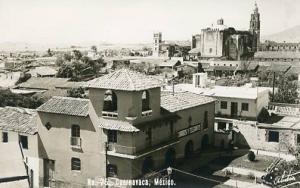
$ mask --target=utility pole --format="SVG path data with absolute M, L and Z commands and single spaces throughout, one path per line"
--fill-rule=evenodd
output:
M 272 95 L 272 102 L 274 102 L 274 95 L 275 91 L 274 93 L 275 87 L 275 70 L 273 73 L 273 82 Z
M 108 146 L 108 142 L 105 142 L 105 162 L 106 174 L 105 185 L 106 183 L 105 187 L 108 188 L 108 173 L 107 164 L 108 166 L 107 161 L 107 154 Z

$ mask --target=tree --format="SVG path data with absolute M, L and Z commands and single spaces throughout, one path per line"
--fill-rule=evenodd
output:
M 59 69 L 57 73 L 57 77 L 60 78 L 70 78 L 74 77 L 75 74 L 71 64 L 63 64 Z
M 47 50 L 47 55 L 51 57 L 52 55 L 53 57 L 53 54 L 50 48 Z
M 79 50 L 73 50 L 74 57 L 76 60 L 80 60 L 81 59 L 83 55 L 82 54 Z
M 292 81 L 289 81 L 288 78 L 283 75 L 282 77 L 281 75 L 279 81 L 278 79 L 279 84 L 278 86 L 278 90 L 274 95 L 274 97 L 271 93 L 270 96 L 272 102 L 284 103 L 288 103 L 295 104 L 298 98 L 297 85 L 297 83 Z
M 263 107 L 259 114 L 257 118 L 257 121 L 261 123 L 266 122 L 270 117 L 269 113 L 267 109 Z
M 0 90 L 0 106 L 3 107 L 7 106 L 20 107 L 35 109 L 36 108 L 43 104 L 43 101 L 40 99 L 36 97 L 24 96 L 19 94 L 15 94 L 13 93 L 8 89 L 4 90 Z
M 248 160 L 252 162 L 255 160 L 255 155 L 253 151 L 249 151 L 248 155 L 247 156 Z
M 72 60 L 72 56 L 68 53 L 65 53 L 63 56 L 64 61 L 71 61 Z
M 96 53 L 97 52 L 97 48 L 94 44 L 92 47 L 91 45 L 91 50 Z
M 68 90 L 67 91 L 67 95 L 68 97 L 81 98 L 85 98 L 86 96 L 85 97 L 85 92 L 83 88 L 81 87 L 77 88 L 72 88 Z

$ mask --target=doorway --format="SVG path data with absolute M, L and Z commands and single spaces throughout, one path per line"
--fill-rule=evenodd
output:
M 191 158 L 192 154 L 193 156 L 194 148 L 193 142 L 191 139 L 190 142 L 189 140 L 185 146 L 185 158 Z
M 53 180 L 53 175 L 55 170 L 54 166 L 55 168 L 55 161 L 53 160 L 48 159 L 44 159 L 44 186 L 46 187 L 50 187 L 51 185 L 51 180 Z
M 236 102 L 231 102 L 231 115 L 232 117 L 236 117 L 238 114 L 238 103 Z

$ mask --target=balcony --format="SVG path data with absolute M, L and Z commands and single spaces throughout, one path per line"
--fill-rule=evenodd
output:
M 118 118 L 118 113 L 116 112 L 102 111 L 102 117 L 110 118 L 114 118 L 114 119 Z
M 151 116 L 152 114 L 152 110 L 146 110 L 148 111 L 144 111 L 141 113 L 142 117 Z
M 125 146 L 119 145 L 115 143 L 108 143 L 108 147 L 107 150 L 110 151 L 117 153 L 123 154 L 127 154 L 131 155 L 135 153 L 136 153 L 136 148 L 134 147 Z
M 70 142 L 71 143 L 71 147 L 76 148 L 82 149 L 81 148 L 81 146 L 82 142 L 80 137 L 71 137 Z
M 169 146 L 177 144 L 179 141 L 177 137 L 174 137 L 166 141 L 164 141 L 154 145 L 148 145 L 146 144 L 144 148 L 137 149 L 136 147 L 132 147 L 119 145 L 115 143 L 108 143 L 108 155 L 123 157 L 132 159 L 146 155 L 149 153 L 155 152 L 165 148 L 168 148 Z

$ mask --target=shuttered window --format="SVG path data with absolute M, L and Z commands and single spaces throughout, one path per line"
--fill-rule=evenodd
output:
M 75 170 L 80 171 L 81 169 L 81 160 L 78 158 L 72 158 L 71 161 L 71 170 Z

